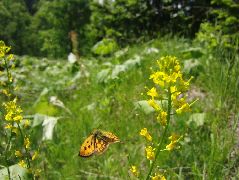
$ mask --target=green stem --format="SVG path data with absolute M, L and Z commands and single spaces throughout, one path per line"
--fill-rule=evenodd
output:
M 7 164 L 7 169 L 9 180 L 11 180 L 11 176 L 10 171 L 8 164 L 8 159 L 7 157 L 8 151 L 12 137 L 12 130 L 11 130 L 9 139 L 7 145 L 6 149 L 5 150 L 5 160 Z M 7 87 L 9 92 L 11 91 L 11 88 L 10 83 L 11 83 L 10 79 L 11 75 L 9 70 L 7 61 L 4 57 L 5 67 L 7 71 L 7 75 L 8 81 Z M 8 99 L 10 99 L 9 97 L 8 95 Z
M 11 74 L 9 70 L 8 64 L 6 59 L 4 57 L 5 67 L 7 72 L 8 84 L 8 89 L 10 93 L 11 89 L 11 85 L 12 81 L 11 83 L 11 77 L 10 79 L 11 75 Z
M 26 155 L 27 163 L 27 168 L 30 169 L 31 168 L 30 159 L 29 160 L 30 154 L 28 150 L 25 145 L 24 146 L 24 148 L 26 152 L 27 156 Z M 21 135 L 23 143 L 24 144 L 24 136 L 20 126 L 18 122 L 17 125 Z M 31 178 L 34 180 L 34 177 L 32 173 L 31 174 Z
M 12 137 L 12 131 L 9 133 L 11 133 L 8 141 L 7 146 L 5 150 L 5 160 L 7 164 L 7 169 L 9 180 L 11 180 L 10 169 L 9 168 L 7 156 L 8 151 Z
M 161 148 L 163 144 L 163 142 L 167 133 L 167 131 L 168 129 L 171 116 L 170 112 L 171 113 L 172 104 L 171 106 L 172 101 L 171 96 L 170 85 L 168 88 L 168 101 L 167 116 L 167 124 L 165 128 L 161 139 L 157 149 L 156 151 L 155 158 L 150 167 L 148 174 L 146 178 L 146 180 L 149 180 L 151 174 L 155 165 L 157 159 L 160 152 Z

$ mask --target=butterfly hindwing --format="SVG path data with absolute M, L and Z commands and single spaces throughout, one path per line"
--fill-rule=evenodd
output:
M 109 143 L 98 137 L 96 137 L 95 146 L 95 152 L 98 154 L 100 154 L 104 152 L 108 147 Z
M 84 157 L 88 157 L 94 154 L 95 152 L 95 135 L 91 134 L 83 143 L 80 149 L 79 156 Z

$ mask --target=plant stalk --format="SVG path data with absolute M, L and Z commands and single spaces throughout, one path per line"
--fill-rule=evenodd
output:
M 24 146 L 24 148 L 26 152 L 27 156 L 26 155 L 27 160 L 27 164 L 28 168 L 31 168 L 29 157 L 29 153 L 28 149 Z M 24 136 L 20 126 L 18 122 L 17 125 L 20 132 L 22 139 L 23 144 L 24 142 Z
M 161 148 L 163 144 L 163 142 L 167 133 L 167 131 L 168 129 L 171 116 L 170 112 L 171 113 L 172 106 L 171 103 L 172 105 L 171 93 L 170 89 L 170 85 L 169 84 L 168 91 L 168 101 L 167 116 L 167 124 L 165 128 L 161 139 L 156 152 L 154 161 L 153 162 L 150 167 L 148 174 L 146 178 L 146 180 L 149 180 L 151 174 L 155 165 L 157 158 L 160 152 Z
M 7 168 L 8 176 L 9 180 L 11 180 L 11 176 L 9 167 L 8 162 L 7 155 L 10 144 L 12 137 L 12 131 L 9 133 L 11 133 L 8 141 L 7 146 L 5 150 L 5 160 L 7 164 Z

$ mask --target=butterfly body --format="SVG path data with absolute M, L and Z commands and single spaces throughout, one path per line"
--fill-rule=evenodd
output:
M 116 142 L 120 142 L 119 138 L 113 134 L 113 133 L 100 130 L 96 130 L 92 132 L 89 137 L 87 137 L 85 141 L 83 143 L 80 149 L 79 156 L 84 157 L 89 157 L 95 154 L 100 154 L 102 153 L 108 148 L 109 144 L 116 143 Z

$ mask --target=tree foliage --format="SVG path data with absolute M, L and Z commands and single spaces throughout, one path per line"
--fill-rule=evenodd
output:
M 19 55 L 24 54 L 23 48 L 25 50 L 26 48 L 24 42 L 25 44 L 25 38 L 27 35 L 27 29 L 30 23 L 30 17 L 23 1 L 19 0 L 1 0 L 0 3 L 0 39 L 5 41 L 6 43 L 11 45 L 14 53 L 21 54 Z
M 173 33 L 193 38 L 200 28 L 197 38 L 202 42 L 207 42 L 213 46 L 216 46 L 215 39 L 208 39 L 210 32 L 216 37 L 221 34 L 225 46 L 230 46 L 232 41 L 238 38 L 238 12 L 239 8 L 238 1 L 234 0 L 188 0 L 114 0 L 94 0 L 90 1 L 84 0 L 69 0 L 65 1 L 59 0 L 27 0 L 23 1 L 17 0 L 2 0 L 0 3 L 0 38 L 13 47 L 14 53 L 21 54 L 27 54 L 37 56 L 60 57 L 66 57 L 67 54 L 72 51 L 71 42 L 69 35 L 71 31 L 77 32 L 78 48 L 81 54 L 89 53 L 94 45 L 105 38 L 113 39 L 121 46 L 137 41 L 142 38 L 151 38 L 160 34 Z M 236 40 L 233 46 L 236 46 Z

